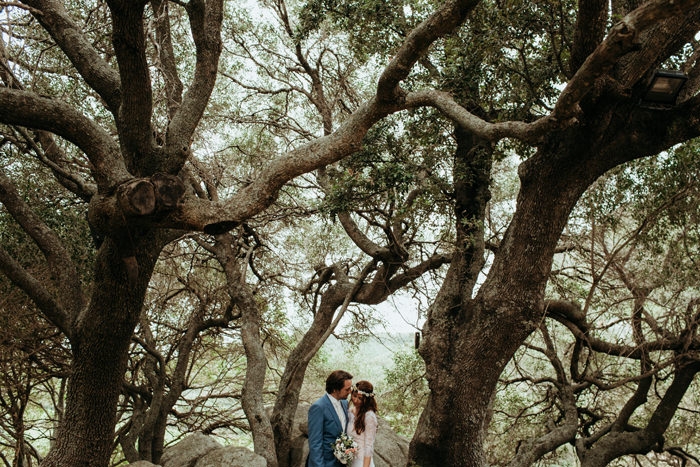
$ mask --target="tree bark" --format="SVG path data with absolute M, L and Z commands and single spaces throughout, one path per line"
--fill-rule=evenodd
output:
M 457 145 L 454 166 L 457 247 L 444 282 L 435 302 L 431 305 L 423 332 L 424 338 L 419 350 L 426 363 L 426 374 L 431 392 L 410 445 L 409 459 L 422 467 L 441 466 L 481 466 L 484 461 L 481 449 L 492 396 L 501 371 L 507 360 L 498 355 L 501 348 L 506 353 L 509 348 L 503 348 L 504 338 L 509 335 L 517 340 L 517 333 L 511 331 L 506 323 L 490 324 L 484 304 L 471 298 L 478 274 L 484 263 L 483 219 L 490 194 L 488 187 L 491 168 L 491 148 L 487 142 L 477 140 L 460 127 L 456 131 Z M 500 342 L 499 350 L 494 349 L 491 342 Z
M 104 242 L 98 253 L 94 288 L 89 306 L 78 318 L 72 340 L 73 360 L 67 394 L 65 415 L 59 427 L 54 445 L 42 465 L 52 467 L 75 467 L 82 466 L 107 467 L 112 452 L 117 402 L 120 394 L 127 361 L 128 349 L 134 329 L 137 323 L 149 278 L 164 242 L 147 231 L 134 240 L 134 256 L 138 269 L 136 283 L 130 283 L 129 278 L 131 265 L 124 262 L 122 252 L 111 238 Z
M 431 394 L 411 444 L 410 459 L 421 467 L 444 466 L 479 467 L 485 465 L 482 443 L 489 418 L 489 404 L 501 372 L 515 351 L 543 318 L 544 289 L 557 242 L 571 210 L 582 193 L 595 178 L 617 164 L 642 156 L 659 143 L 641 137 L 623 148 L 614 139 L 607 146 L 591 148 L 586 142 L 601 138 L 579 127 L 553 135 L 534 157 L 523 163 L 520 170 L 521 188 L 514 216 L 494 259 L 487 278 L 473 299 L 469 299 L 471 281 L 465 265 L 458 266 L 459 262 L 474 261 L 458 251 L 435 303 L 431 306 L 420 351 L 425 359 Z M 658 129 L 630 128 L 628 118 L 626 132 L 641 135 L 658 133 Z
M 584 439 L 576 445 L 582 467 L 604 467 L 616 458 L 629 454 L 645 454 L 657 447 L 663 447 L 663 434 L 667 428 L 679 404 L 696 375 L 700 370 L 700 362 L 682 362 L 676 370 L 671 384 L 657 406 L 647 424 L 643 429 L 627 431 L 614 430 L 606 434 L 591 447 L 587 447 Z
M 315 354 L 315 349 L 333 322 L 333 318 L 337 310 L 342 304 L 347 293 L 346 287 L 335 286 L 324 293 L 318 310 L 315 315 L 312 324 L 295 348 L 291 352 L 281 378 L 278 392 L 271 418 L 271 422 L 273 427 L 279 467 L 288 467 L 290 462 L 291 436 L 296 412 L 299 402 L 300 392 L 308 365 Z
M 265 379 L 268 362 L 260 333 L 262 325 L 262 314 L 252 290 L 246 282 L 246 271 L 253 247 L 249 245 L 249 250 L 243 252 L 243 260 L 237 259 L 233 239 L 229 233 L 216 237 L 215 251 L 219 262 L 224 269 L 231 301 L 240 311 L 240 323 L 241 339 L 246 357 L 246 369 L 241 401 L 242 407 L 250 426 L 254 444 L 254 451 L 266 459 L 268 467 L 278 467 L 272 423 L 266 412 L 264 399 Z

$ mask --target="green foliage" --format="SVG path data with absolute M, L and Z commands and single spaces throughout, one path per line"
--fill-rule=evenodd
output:
M 539 114 L 545 113 L 559 92 L 555 84 L 566 81 L 567 71 L 563 68 L 569 55 L 567 38 L 572 36 L 575 1 L 540 0 L 536 2 L 509 1 L 503 2 L 482 2 L 463 29 L 438 44 L 405 85 L 409 88 L 418 87 L 426 82 L 438 83 L 471 109 L 482 108 L 492 119 L 526 118 L 532 112 Z M 377 0 L 338 1 L 334 0 L 311 0 L 301 4 L 298 10 L 298 39 L 305 39 L 311 34 L 324 28 L 345 33 L 357 60 L 364 61 L 374 56 L 383 61 L 391 59 L 391 53 L 413 28 L 423 20 L 434 6 L 432 2 L 421 1 L 405 2 Z
M 94 261 L 95 247 L 86 219 L 87 204 L 69 192 L 59 184 L 47 168 L 28 154 L 21 154 L 17 148 L 7 145 L 0 150 L 0 162 L 6 174 L 13 178 L 17 189 L 24 201 L 43 222 L 64 241 L 64 245 L 77 267 L 86 285 L 90 285 L 92 272 L 91 267 Z M 0 241 L 7 252 L 41 280 L 42 270 L 45 260 L 37 246 L 29 236 L 0 204 Z
M 324 201 L 327 210 L 332 214 L 343 211 L 347 211 L 367 206 L 375 199 L 391 203 L 403 197 L 410 188 L 410 184 L 414 181 L 415 173 L 403 163 L 400 152 L 395 145 L 397 142 L 392 134 L 382 132 L 378 130 L 367 138 L 361 150 L 341 166 L 340 171 L 335 178 L 333 189 Z M 391 153 L 384 155 L 381 151 L 388 148 Z M 386 199 L 381 195 L 387 195 Z
M 569 54 L 567 37 L 572 35 L 574 14 L 566 14 L 576 7 L 575 1 L 539 0 L 534 2 L 513 1 L 497 2 L 482 2 L 459 33 L 449 36 L 444 42 L 442 53 L 431 56 L 441 72 L 440 84 L 451 91 L 466 107 L 492 120 L 523 119 L 528 120 L 533 115 L 541 115 L 547 112 L 560 92 L 556 84 L 566 81 L 567 70 L 563 69 Z
M 333 216 L 339 212 L 371 209 L 377 206 L 399 207 L 397 214 L 406 215 L 409 208 L 412 215 L 428 211 L 434 214 L 443 214 L 449 209 L 442 191 L 447 185 L 444 162 L 443 158 L 449 149 L 449 145 L 444 147 L 436 146 L 436 137 L 422 134 L 418 124 L 419 114 L 416 119 L 402 130 L 395 124 L 388 122 L 375 126 L 364 139 L 362 149 L 338 165 L 337 169 L 331 172 L 333 184 L 321 206 L 323 211 Z M 410 191 L 420 187 L 420 194 L 413 206 L 402 206 L 402 202 Z
M 616 345 L 625 345 L 631 348 L 681 335 L 695 322 L 697 309 L 690 305 L 699 295 L 697 259 L 700 249 L 698 230 L 699 183 L 695 174 L 700 173 L 700 160 L 697 142 L 691 142 L 659 156 L 628 164 L 613 171 L 596 182 L 582 198 L 571 218 L 562 245 L 567 246 L 556 259 L 548 287 L 548 295 L 580 304 L 588 326 L 585 335 Z M 581 437 L 589 436 L 616 420 L 623 405 L 633 396 L 640 373 L 653 369 L 653 388 L 630 419 L 630 424 L 641 427 L 646 425 L 670 384 L 679 349 L 649 352 L 649 368 L 643 369 L 639 360 L 622 358 L 581 345 L 579 359 L 572 363 L 574 342 L 567 332 L 556 331 L 561 327 L 549 324 L 558 354 L 548 357 L 569 370 L 575 368 L 586 376 L 574 381 L 582 384 L 576 392 Z M 500 411 L 493 421 L 502 431 L 511 433 L 541 426 L 543 415 L 553 421 L 560 419 L 559 407 L 547 403 L 553 396 L 533 402 L 531 396 L 543 391 L 556 375 L 532 352 L 543 344 L 533 337 L 517 359 L 520 381 L 527 389 L 508 394 L 508 389 L 500 391 L 496 405 Z M 697 413 L 692 409 L 698 390 L 692 386 L 667 432 L 667 436 L 678 436 L 679 445 L 691 452 L 697 450 L 696 444 L 687 437 L 686 426 L 696 423 Z M 522 424 L 516 418 L 526 420 L 529 414 L 537 414 L 537 421 Z M 655 461 L 672 464 L 671 458 L 661 453 Z M 630 465 L 631 459 L 616 460 L 615 465 Z M 522 432 L 515 437 L 528 438 L 528 434 Z M 574 379 L 574 375 L 567 371 L 567 377 Z
M 299 23 L 296 34 L 301 40 L 307 37 L 313 32 L 327 27 L 345 31 L 348 35 L 350 43 L 358 59 L 364 60 L 373 55 L 384 57 L 398 46 L 403 39 L 426 15 L 428 2 L 415 2 L 408 6 L 401 0 L 353 0 L 349 1 L 329 0 L 311 0 L 302 3 L 298 9 Z
M 700 247 L 700 231 L 698 227 L 700 216 L 700 184 L 694 175 L 700 171 L 700 152 L 695 141 L 667 153 L 640 161 L 618 169 L 596 183 L 582 201 L 580 205 L 588 219 L 599 229 L 610 232 L 609 241 L 621 245 L 627 235 L 634 235 L 636 253 L 634 259 L 639 266 L 651 271 L 657 282 L 662 277 L 670 281 L 693 283 L 697 268 L 689 267 L 691 259 Z M 682 247 L 673 248 L 672 243 Z
M 20 291 L 12 287 L 4 276 L 0 276 L 0 428 L 2 435 L 0 446 L 0 458 L 9 458 L 29 465 L 36 460 L 37 453 L 45 453 L 49 447 L 48 442 L 55 423 L 60 417 L 63 406 L 60 388 L 69 372 L 71 357 L 65 338 L 50 324 L 39 315 L 33 303 Z
M 223 34 L 225 57 L 220 64 L 221 77 L 192 147 L 208 180 L 222 199 L 244 186 L 274 157 L 315 138 L 337 124 L 373 91 L 377 75 L 410 31 L 442 2 L 383 0 L 308 0 L 295 5 L 291 36 L 269 15 L 229 1 Z M 453 208 L 453 125 L 433 110 L 412 110 L 373 127 L 358 153 L 327 169 L 332 187 L 319 202 L 320 183 L 311 176 L 299 177 L 283 189 L 277 203 L 236 232 L 236 266 L 249 271 L 246 284 L 254 288 L 262 320 L 262 334 L 273 370 L 281 368 L 295 339 L 292 317 L 314 308 L 298 299 L 315 272 L 312 267 L 342 260 L 350 265 L 359 256 L 332 221 L 340 212 L 354 212 L 372 237 L 396 223 L 412 243 L 411 260 L 439 251 L 451 251 Z M 557 261 L 549 290 L 553 295 L 583 303 L 596 335 L 619 342 L 629 336 L 629 292 L 619 278 L 610 277 L 613 249 L 629 261 L 621 266 L 639 279 L 659 281 L 647 311 L 669 331 L 683 330 L 689 318 L 683 310 L 688 297 L 697 293 L 700 207 L 697 182 L 699 148 L 696 142 L 652 159 L 617 170 L 590 190 L 568 228 L 578 250 Z M 530 121 L 548 112 L 571 71 L 566 68 L 576 6 L 572 0 L 496 0 L 482 2 L 463 28 L 433 46 L 402 86 L 409 91 L 439 86 L 476 115 L 492 122 L 513 119 Z M 226 280 L 210 253 L 211 239 L 188 237 L 166 249 L 153 278 L 139 338 L 152 331 L 154 347 L 165 357 L 161 377 L 172 374 L 184 330 L 197 312 L 202 320 L 221 317 L 230 303 Z M 228 328 L 212 328 L 198 338 L 186 380 L 191 389 L 178 404 L 178 432 L 204 428 L 217 419 L 215 397 L 225 393 L 231 414 L 241 416 L 237 401 L 246 365 L 235 324 Z M 107 129 L 114 130 L 111 116 L 28 11 L 7 7 L 13 14 L 13 35 L 4 37 L 21 79 L 41 93 L 66 100 Z M 549 362 L 534 347 L 544 344 L 534 337 L 508 370 L 523 381 L 503 388 L 495 404 L 494 426 L 498 434 L 506 433 L 512 443 L 493 457 L 506 462 L 518 440 L 543 431 L 545 422 L 560 415 L 554 400 L 553 385 L 536 380 L 554 378 Z M 3 153 L 0 162 L 12 175 L 29 204 L 65 242 L 88 285 L 94 250 L 84 217 L 86 205 L 59 188 L 43 165 L 20 154 Z M 398 432 L 411 437 L 428 393 L 423 360 L 413 351 L 396 354 L 381 392 L 381 412 Z M 494 156 L 502 163 L 485 229 L 496 241 L 506 227 L 518 188 L 510 158 L 527 159 L 535 149 L 514 141 L 503 141 Z M 104 2 L 66 1 L 78 24 L 108 62 L 114 55 L 108 35 L 109 17 Z M 41 279 L 41 253 L 6 212 L 0 209 L 0 240 L 6 250 Z M 185 14 L 179 2 L 170 2 L 175 57 L 183 80 L 188 82 L 194 70 Z M 158 17 L 147 8 L 150 59 L 155 101 L 154 127 L 168 122 L 163 73 L 158 62 L 152 26 Z M 578 395 L 580 405 L 603 415 L 601 423 L 611 421 L 630 388 L 621 386 L 616 392 L 593 388 Z M 586 362 L 590 371 L 612 380 L 632 377 L 638 369 L 635 364 L 592 353 Z M 370 310 L 351 310 L 349 354 L 362 354 L 364 331 L 376 322 Z M 311 78 L 298 61 L 299 52 L 319 75 L 332 118 L 324 122 L 312 99 Z M 145 389 L 151 382 L 144 370 L 150 351 L 135 345 L 127 377 L 131 383 Z M 32 308 L 1 276 L 0 289 L 5 321 L 15 311 Z M 316 391 L 335 360 L 324 350 L 317 355 L 307 376 Z M 38 345 L 25 334 L 40 327 L 41 321 L 23 319 L 7 338 Z M 75 169 L 86 175 L 86 161 L 73 147 L 58 140 Z M 560 359 L 566 360 L 570 347 L 564 332 L 554 336 Z M 692 433 L 675 424 L 669 431 L 691 446 Z M 278 374 L 271 371 L 267 388 L 272 394 Z M 636 254 L 626 255 L 625 245 L 633 237 Z M 695 427 L 691 409 L 681 421 Z M 245 426 L 228 421 L 230 430 L 246 430 Z M 689 406 L 697 405 L 697 394 L 689 395 Z M 127 406 L 122 426 L 131 423 Z
M 386 371 L 386 389 L 382 394 L 383 415 L 389 422 L 392 428 L 398 433 L 407 437 L 411 437 L 415 431 L 420 415 L 427 401 L 429 391 L 425 375 L 425 364 L 416 350 L 395 353 L 393 360 L 393 367 Z

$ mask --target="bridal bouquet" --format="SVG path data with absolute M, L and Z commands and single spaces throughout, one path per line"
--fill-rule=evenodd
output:
M 331 444 L 335 456 L 342 464 L 346 464 L 352 460 L 357 450 L 357 443 L 347 434 L 343 431 L 333 444 Z

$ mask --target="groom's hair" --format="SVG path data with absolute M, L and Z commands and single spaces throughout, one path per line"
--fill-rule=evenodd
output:
M 336 390 L 344 389 L 343 388 L 346 380 L 350 380 L 354 377 L 351 374 L 343 370 L 336 370 L 330 374 L 326 380 L 326 392 L 330 394 Z

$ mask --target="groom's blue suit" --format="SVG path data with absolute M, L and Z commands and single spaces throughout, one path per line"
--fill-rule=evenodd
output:
M 341 422 L 327 394 L 326 394 L 313 403 L 309 409 L 308 416 L 309 454 L 306 462 L 307 467 L 336 467 L 342 465 L 334 456 L 331 446 L 342 432 L 346 431 L 346 427 L 342 426 Z M 348 417 L 348 404 L 347 400 L 340 400 L 341 404 L 347 421 Z

